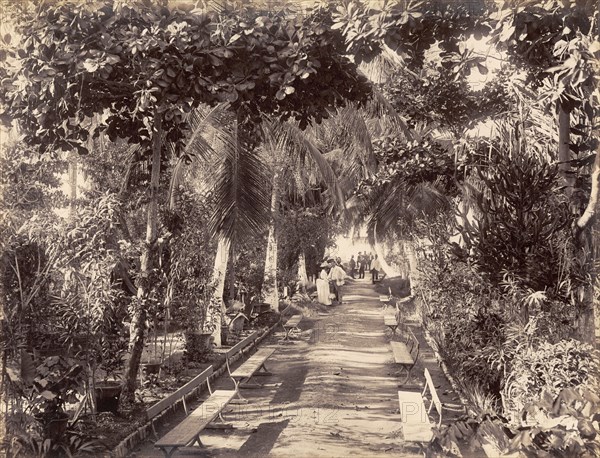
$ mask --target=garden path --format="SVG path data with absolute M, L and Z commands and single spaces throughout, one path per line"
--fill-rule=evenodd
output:
M 278 332 L 262 344 L 277 346 L 277 351 L 269 360 L 267 366 L 274 375 L 260 378 L 263 388 L 241 391 L 250 402 L 246 405 L 230 405 L 225 411 L 225 419 L 236 427 L 232 431 L 208 430 L 201 436 L 206 449 L 202 451 L 183 450 L 177 456 L 277 457 L 422 456 L 417 445 L 403 442 L 398 407 L 396 371 L 389 346 L 390 335 L 383 325 L 378 293 L 368 280 L 351 280 L 345 289 L 344 304 L 333 306 L 327 312 L 304 320 L 301 325 L 303 335 L 294 344 L 278 345 L 277 340 L 282 337 Z M 423 384 L 423 363 L 433 371 L 434 381 L 438 384 L 442 402 L 451 401 L 452 394 L 431 353 L 426 351 L 421 362 L 414 369 L 410 384 Z M 137 457 L 158 457 L 162 454 L 149 443 L 133 453 Z M 232 383 L 227 377 L 220 377 L 215 385 L 219 389 L 232 389 Z M 420 332 L 416 337 L 423 342 Z

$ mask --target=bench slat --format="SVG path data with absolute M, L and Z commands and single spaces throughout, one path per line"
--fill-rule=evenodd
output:
M 284 327 L 295 327 L 301 322 L 302 318 L 302 316 L 300 315 L 293 315 L 284 325 Z
M 231 348 L 226 352 L 226 357 L 229 358 L 236 354 L 247 346 L 254 342 L 258 336 L 258 331 L 254 331 L 253 333 L 243 339 Z
M 181 447 L 186 445 L 193 441 L 198 435 L 209 423 L 213 421 L 232 399 L 237 393 L 232 390 L 216 390 L 214 393 L 178 425 L 157 442 L 155 444 L 156 447 Z
M 390 343 L 393 353 L 396 364 L 410 365 L 414 365 L 415 362 L 406 344 L 401 342 L 391 341 Z
M 231 373 L 231 377 L 239 377 L 243 378 L 247 377 L 251 377 L 261 366 L 275 351 L 275 349 L 263 348 L 258 351 L 247 360 L 237 369 Z
M 147 419 L 152 419 L 161 412 L 177 402 L 190 393 L 196 388 L 207 380 L 213 374 L 213 367 L 212 365 L 187 383 L 165 398 L 159 401 L 146 410 Z
M 384 315 L 384 324 L 387 326 L 393 325 L 397 325 L 398 323 L 395 316 L 389 315 Z

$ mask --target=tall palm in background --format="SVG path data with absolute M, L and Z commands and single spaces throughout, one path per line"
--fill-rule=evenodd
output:
M 225 103 L 210 110 L 206 109 L 196 111 L 190 118 L 191 134 L 185 148 L 185 153 L 179 159 L 174 169 L 170 198 L 172 209 L 176 204 L 176 190 L 183 181 L 184 173 L 187 164 L 195 164 L 196 171 L 200 165 L 204 169 L 193 183 L 201 191 L 212 190 L 214 194 L 214 211 L 208 228 L 218 242 L 214 265 L 212 282 L 214 287 L 214 296 L 221 305 L 221 310 L 209 318 L 215 324 L 214 337 L 217 346 L 221 346 L 220 327 L 222 314 L 224 310 L 223 296 L 227 266 L 233 245 L 243 236 L 260 233 L 266 227 L 268 202 L 265 186 L 267 179 L 266 170 L 255 149 L 246 145 L 235 115 Z
M 263 299 L 276 311 L 278 307 L 277 263 L 278 243 L 278 227 L 277 223 L 284 196 L 292 192 L 299 196 L 304 196 L 310 187 L 321 186 L 326 205 L 331 208 L 344 209 L 344 195 L 336 174 L 315 142 L 315 138 L 310 131 L 303 131 L 296 125 L 290 122 L 285 123 L 266 121 L 263 124 L 263 141 L 261 147 L 261 154 L 265 163 L 269 168 L 272 182 L 271 193 L 270 218 L 262 293 Z M 300 282 L 305 282 L 307 278 L 304 252 L 300 251 L 298 261 Z

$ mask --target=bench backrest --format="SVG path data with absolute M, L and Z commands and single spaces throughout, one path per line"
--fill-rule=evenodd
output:
M 253 333 L 243 339 L 235 345 L 228 350 L 225 355 L 227 359 L 231 358 L 233 356 L 244 349 L 246 347 L 254 342 L 258 336 L 258 331 L 254 331 Z
M 146 414 L 148 419 L 151 419 L 186 396 L 203 383 L 213 374 L 213 367 L 211 364 L 208 368 L 171 394 L 153 405 L 147 409 Z
M 283 319 L 287 313 L 293 309 L 293 307 L 290 303 L 284 310 L 280 312 L 280 319 L 283 320 Z
M 231 332 L 236 333 L 240 333 L 243 329 L 244 324 L 247 319 L 246 315 L 244 313 L 240 312 L 231 320 L 228 327 L 230 331 Z
M 428 410 L 428 415 L 434 405 L 439 415 L 438 426 L 440 426 L 442 421 L 442 404 L 436 391 L 435 386 L 433 382 L 430 374 L 427 368 L 425 368 L 424 373 L 426 381 L 422 396 L 424 396 L 429 389 L 431 397 L 431 403 Z
M 415 362 L 417 361 L 420 349 L 420 345 L 417 339 L 412 330 L 407 325 L 407 331 L 408 329 L 407 335 L 410 342 L 410 352 L 412 357 Z
M 303 315 L 294 315 L 284 324 L 287 326 L 296 326 L 302 321 Z

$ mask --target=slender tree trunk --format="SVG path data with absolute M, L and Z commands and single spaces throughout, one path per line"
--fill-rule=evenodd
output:
M 278 249 L 277 242 L 277 216 L 281 184 L 281 171 L 276 171 L 273 180 L 273 184 L 271 200 L 271 214 L 266 254 L 264 277 L 262 291 L 265 302 L 269 303 L 273 310 L 278 311 L 277 262 Z
M 385 259 L 384 254 L 383 248 L 383 244 L 379 242 L 377 235 L 377 226 L 375 226 L 374 231 L 374 246 L 372 247 L 377 255 L 383 270 L 388 277 L 396 277 L 401 275 L 401 272 L 389 265 Z
M 8 410 L 8 389 L 6 376 L 7 356 L 8 349 L 6 345 L 2 345 L 0 352 L 1 361 L 0 388 L 0 437 L 4 438 L 8 438 L 6 431 L 6 425 Z M 6 322 L 8 315 L 6 312 L 6 301 L 2 300 L 0 303 L 0 338 L 2 342 L 7 342 L 6 330 L 8 329 Z M 10 445 L 12 441 L 8 442 L 8 447 L 6 451 L 8 457 L 11 450 Z
M 577 229 L 580 242 L 589 248 L 589 253 L 588 268 L 593 279 L 595 279 L 598 273 L 595 268 L 600 258 L 600 251 L 597 224 L 597 219 L 598 207 L 600 200 L 600 147 L 596 152 L 596 156 L 591 177 L 591 188 L 590 197 L 586 208 L 583 214 L 577 222 Z M 599 322 L 600 316 L 598 308 L 599 306 L 594 299 L 597 294 L 594 294 L 594 283 L 587 290 L 585 295 L 586 301 L 590 303 L 583 312 L 580 318 L 578 328 L 580 332 L 582 339 L 591 343 L 597 343 L 600 336 L 600 329 Z
M 70 193 L 69 204 L 69 217 L 71 220 L 75 217 L 76 209 L 77 193 L 78 171 L 78 153 L 75 151 L 71 151 L 68 156 L 69 180 Z
M 235 247 L 232 243 L 230 258 L 228 262 L 230 263 L 228 268 L 230 273 L 229 280 L 229 286 L 228 284 L 229 291 L 229 295 L 232 300 L 236 301 L 235 288 L 236 275 L 235 262 Z
M 305 255 L 302 249 L 298 258 L 298 284 L 299 282 L 301 292 L 306 292 L 306 288 L 308 283 L 308 278 L 306 266 L 306 260 Z
M 120 401 L 120 409 L 127 408 L 134 402 L 137 376 L 144 347 L 147 313 L 145 304 L 151 285 L 151 274 L 153 266 L 153 254 L 157 240 L 158 198 L 161 158 L 162 122 L 161 115 L 155 112 L 152 152 L 150 194 L 147 212 L 147 224 L 145 245 L 141 255 L 137 297 L 133 302 L 133 311 L 131 316 L 130 333 L 130 357 L 127 364 Z
M 405 241 L 404 244 L 404 251 L 406 255 L 409 266 L 409 275 L 411 294 L 414 295 L 419 285 L 419 281 L 418 260 L 413 246 L 411 242 Z
M 595 160 L 591 177 L 591 188 L 590 197 L 586 208 L 582 216 L 577 220 L 577 226 L 579 231 L 585 231 L 591 228 L 596 223 L 598 204 L 600 200 L 600 147 L 596 152 Z
M 572 175 L 570 162 L 571 158 L 570 147 L 570 114 L 563 106 L 559 106 L 558 120 L 559 128 L 559 136 L 558 155 L 560 176 L 561 176 L 563 186 L 565 186 L 565 191 L 569 197 L 572 193 L 574 184 L 574 178 Z
M 225 305 L 223 301 L 223 296 L 225 285 L 226 274 L 231 248 L 231 239 L 221 235 L 218 242 L 217 254 L 216 254 L 213 273 L 213 283 L 215 287 L 214 295 L 221 305 L 220 310 L 212 316 L 207 316 L 207 320 L 211 320 L 215 324 L 215 329 L 213 333 L 214 342 L 218 348 L 222 345 L 221 338 L 221 328 L 220 330 L 222 316 L 225 311 Z

